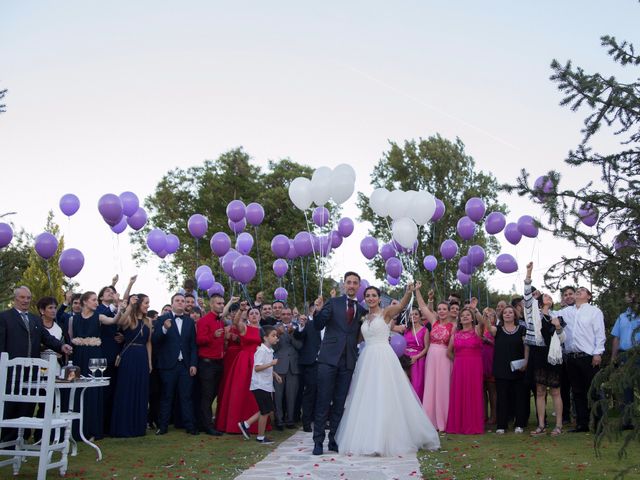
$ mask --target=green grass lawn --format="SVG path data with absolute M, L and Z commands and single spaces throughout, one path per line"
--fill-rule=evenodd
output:
M 630 445 L 627 457 L 620 460 L 617 455 L 620 444 L 605 443 L 598 459 L 593 447 L 593 435 L 581 433 L 575 434 L 565 433 L 557 437 L 546 436 L 533 438 L 527 433 L 518 435 L 511 433 L 499 436 L 492 433 L 472 436 L 452 435 L 441 437 L 442 447 L 439 452 L 419 452 L 419 458 L 423 478 L 428 479 L 543 479 L 567 479 L 578 480 L 615 478 L 622 470 L 629 469 L 623 479 L 640 479 L 640 445 L 634 444 Z

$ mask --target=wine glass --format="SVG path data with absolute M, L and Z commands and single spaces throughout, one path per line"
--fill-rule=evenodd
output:
M 99 359 L 95 358 L 90 358 L 88 364 L 88 368 L 91 372 L 91 376 L 94 377 L 96 372 L 99 368 Z
M 104 372 L 106 371 L 107 367 L 107 359 L 105 358 L 100 358 L 99 357 L 97 366 L 100 371 L 102 376 L 104 376 Z

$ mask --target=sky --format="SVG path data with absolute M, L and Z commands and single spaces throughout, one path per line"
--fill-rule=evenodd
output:
M 597 1 L 479 2 L 470 1 L 238 2 L 189 1 L 30 2 L 7 0 L 0 4 L 0 89 L 8 88 L 7 112 L 0 116 L 0 169 L 3 179 L 0 213 L 17 212 L 8 219 L 35 235 L 43 230 L 48 210 L 54 210 L 67 246 L 80 249 L 85 255 L 85 269 L 75 278 L 82 290 L 101 288 L 118 272 L 122 278 L 140 274 L 135 290 L 149 293 L 154 308 L 168 300 L 168 288 L 153 262 L 137 271 L 131 259 L 127 233 L 115 237 L 99 216 L 96 203 L 103 194 L 133 190 L 141 199 L 151 194 L 161 177 L 176 167 L 188 168 L 240 146 L 262 167 L 271 159 L 288 158 L 315 168 L 350 163 L 356 171 L 356 190 L 370 195 L 372 169 L 391 142 L 439 134 L 451 140 L 460 137 L 479 169 L 493 173 L 500 183 L 513 182 L 523 167 L 535 177 L 555 168 L 563 174 L 562 186 L 575 188 L 599 177 L 597 170 L 569 168 L 562 160 L 579 143 L 584 111 L 575 113 L 558 105 L 562 95 L 549 79 L 551 59 L 570 60 L 586 69 L 624 77 L 629 73 L 612 65 L 598 39 L 605 34 L 634 41 L 640 12 L 637 2 L 624 0 L 613 9 Z M 514 247 L 503 241 L 503 251 L 517 257 L 521 272 L 511 275 L 495 274 L 490 285 L 501 290 L 520 289 L 525 264 L 533 259 L 538 285 L 546 268 L 572 248 L 542 232 L 536 240 L 526 239 Z M 335 254 L 333 274 L 355 269 L 373 281 L 358 247 L 368 227 L 363 223 Z M 510 222 L 525 214 L 541 217 L 541 208 L 529 200 L 503 194 L 499 197 L 510 206 Z M 63 194 L 74 193 L 82 200 L 79 212 L 68 220 L 57 207 Z M 344 214 L 356 218 L 355 195 L 345 205 Z M 614 150 L 616 144 L 604 138 L 598 147 Z

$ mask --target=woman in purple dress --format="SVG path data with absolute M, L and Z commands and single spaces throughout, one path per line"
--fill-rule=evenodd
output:
M 422 325 L 420 311 L 414 308 L 411 313 L 410 320 L 404 335 L 407 345 L 405 353 L 410 359 L 411 363 L 410 377 L 413 388 L 421 402 L 423 397 L 424 390 L 425 368 L 425 359 L 429 344 L 429 329 Z

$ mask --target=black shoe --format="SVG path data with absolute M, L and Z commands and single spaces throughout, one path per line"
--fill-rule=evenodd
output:
M 293 423 L 288 423 L 287 425 L 286 423 L 286 428 L 289 429 L 293 429 L 297 428 L 295 424 Z
M 223 434 L 223 433 L 219 431 L 212 428 L 207 428 L 203 431 L 207 434 L 213 436 L 222 436 Z
M 200 432 L 196 429 L 189 429 L 191 430 L 186 430 L 186 433 L 190 435 L 195 435 L 193 436 L 199 435 Z
M 584 433 L 589 432 L 589 428 L 587 427 L 581 426 L 577 426 L 573 429 L 567 431 L 570 433 Z
M 155 433 L 155 435 L 164 435 L 168 433 L 168 432 L 167 428 L 158 428 Z
M 276 424 L 276 429 L 279 431 L 283 431 L 284 429 L 283 425 L 282 424 L 278 424 L 277 426 Z
M 312 432 L 312 427 L 307 425 L 305 426 L 303 426 L 303 431 L 306 432 Z
M 257 439 L 256 437 L 257 442 L 261 444 L 265 444 L 267 445 L 272 444 L 275 442 L 270 438 L 265 436 L 263 439 Z
M 329 451 L 338 452 L 338 446 L 335 440 L 330 440 L 328 444 L 328 449 Z
M 250 439 L 250 435 L 248 427 L 246 427 L 244 421 L 240 421 L 239 423 L 238 421 L 238 426 L 241 432 L 245 439 L 249 440 Z
M 323 444 L 318 442 L 316 442 L 312 453 L 314 455 L 322 455 L 323 453 Z

